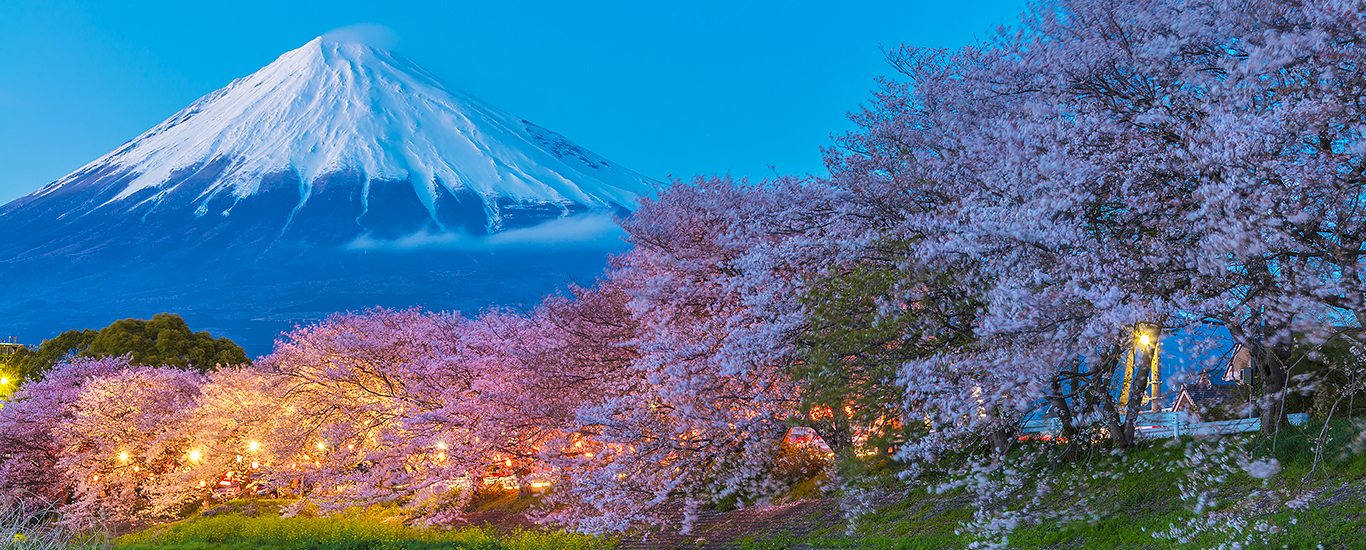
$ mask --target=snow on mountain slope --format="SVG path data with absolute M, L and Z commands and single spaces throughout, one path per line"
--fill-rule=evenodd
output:
M 568 281 L 590 281 L 601 273 L 609 254 L 627 247 L 610 216 L 635 209 L 637 197 L 653 191 L 655 182 L 597 156 L 560 136 L 444 86 L 437 78 L 398 55 L 374 48 L 318 38 L 262 69 L 206 96 L 126 144 L 40 190 L 0 206 L 0 332 L 35 343 L 72 328 L 96 328 L 125 317 L 147 318 L 163 310 L 181 313 L 195 325 L 242 342 L 253 353 L 266 353 L 280 331 L 340 310 L 377 306 L 473 311 L 489 305 L 534 304 L 542 295 L 565 290 Z
M 399 55 L 360 44 L 338 43 L 321 37 L 285 54 L 259 71 L 207 95 L 125 145 L 16 203 L 41 202 L 42 197 L 63 193 L 84 182 L 98 181 L 99 200 L 86 200 L 60 217 L 80 216 L 96 210 L 134 214 L 152 209 L 191 209 L 195 216 L 231 216 L 240 200 L 260 193 L 271 175 L 288 174 L 284 181 L 298 186 L 298 199 L 290 217 L 317 197 L 319 180 L 330 174 L 359 174 L 359 218 L 368 212 L 372 182 L 407 182 L 439 230 L 448 230 L 437 210 L 441 197 L 478 197 L 485 214 L 485 229 L 490 233 L 501 231 L 510 216 L 530 211 L 543 220 L 584 212 L 613 212 L 633 209 L 637 197 L 650 192 L 655 182 L 592 154 L 555 133 L 509 115 L 442 84 L 439 79 Z

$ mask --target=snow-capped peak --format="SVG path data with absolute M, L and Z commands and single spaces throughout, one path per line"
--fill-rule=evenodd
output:
M 501 200 L 517 203 L 575 203 L 593 211 L 633 206 L 638 196 L 651 192 L 654 182 L 578 147 L 561 136 L 503 112 L 444 85 L 439 79 L 401 56 L 361 44 L 341 43 L 318 37 L 254 73 L 204 97 L 113 152 L 39 192 L 45 195 L 95 169 L 112 167 L 131 176 L 118 179 L 125 186 L 101 205 L 161 200 L 175 190 L 177 196 L 189 196 L 202 214 L 212 198 L 229 193 L 241 199 L 257 192 L 263 175 L 285 171 L 297 173 L 302 205 L 312 193 L 313 183 L 323 174 L 352 171 L 364 174 L 363 180 L 408 180 L 427 209 L 433 210 L 439 185 L 452 192 L 470 191 L 484 198 L 487 209 Z M 187 178 L 178 177 L 213 163 L 227 163 L 224 171 L 201 189 L 174 189 Z

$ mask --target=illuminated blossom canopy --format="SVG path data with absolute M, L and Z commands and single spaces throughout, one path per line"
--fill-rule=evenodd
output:
M 897 48 L 889 56 L 899 72 L 853 120 L 860 126 L 825 153 L 832 177 L 743 183 L 722 177 L 675 183 L 622 222 L 632 244 L 594 284 L 549 297 L 528 311 L 494 308 L 474 316 L 381 308 L 339 314 L 287 333 L 255 367 L 226 367 L 207 374 L 129 365 L 126 359 L 69 360 L 22 389 L 0 414 L 0 488 L 7 496 L 61 501 L 72 523 L 169 515 L 208 496 L 226 471 L 262 479 L 325 510 L 398 502 L 419 522 L 450 524 L 485 483 L 509 483 L 523 490 L 558 483 L 543 518 L 598 532 L 669 520 L 660 510 L 681 503 L 687 531 L 703 503 L 734 496 L 761 503 L 787 486 L 774 472 L 784 434 L 794 425 L 815 426 L 840 453 L 862 452 L 874 424 L 900 438 L 876 450 L 909 462 L 955 454 L 1003 457 L 1026 414 L 1052 405 L 1069 440 L 1132 446 L 1138 398 L 1121 405 L 1113 389 L 1140 335 L 1200 325 L 1220 326 L 1256 356 L 1263 382 L 1262 425 L 1275 430 L 1291 346 L 1325 341 L 1366 314 L 1363 130 L 1366 126 L 1366 16 L 1357 4 L 1325 0 L 1224 2 L 1074 0 L 1040 5 L 1017 26 L 961 51 Z M 984 492 L 997 471 L 973 462 Z M 1273 476 L 1276 465 L 1258 462 L 1249 472 Z M 840 392 L 812 385 L 846 381 Z

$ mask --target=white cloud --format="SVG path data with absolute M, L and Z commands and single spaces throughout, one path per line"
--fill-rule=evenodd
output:
M 393 30 L 383 25 L 370 23 L 360 23 L 330 30 L 323 35 L 326 39 L 345 44 L 358 43 L 381 49 L 391 49 L 398 43 L 398 36 Z
M 587 214 L 557 219 L 531 227 L 509 230 L 485 236 L 473 236 L 466 233 L 432 233 L 425 231 L 392 240 L 374 238 L 368 235 L 363 235 L 347 245 L 346 249 L 359 250 L 411 250 L 432 249 L 492 251 L 502 249 L 548 247 L 567 245 L 587 245 L 607 248 L 620 247 L 626 233 L 615 222 L 610 214 Z

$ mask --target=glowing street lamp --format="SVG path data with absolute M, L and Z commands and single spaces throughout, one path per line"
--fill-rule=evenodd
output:
M 1161 373 L 1158 355 L 1158 337 L 1149 331 L 1155 328 L 1160 335 L 1160 327 L 1146 324 L 1138 324 L 1136 343 L 1125 370 L 1124 383 L 1121 396 L 1121 407 L 1128 407 L 1129 399 L 1140 398 L 1150 404 L 1153 412 L 1160 412 Z M 1141 381 L 1135 377 L 1146 377 L 1146 380 Z M 1143 388 L 1139 398 L 1139 388 Z
M 189 459 L 192 461 L 199 461 L 201 458 L 201 454 L 199 450 L 191 450 L 189 453 Z
M 259 442 L 255 441 L 250 441 L 248 447 L 250 451 L 255 451 L 259 450 L 260 446 Z

